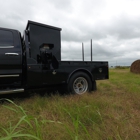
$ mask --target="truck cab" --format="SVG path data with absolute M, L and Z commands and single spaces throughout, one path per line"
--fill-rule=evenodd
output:
M 16 30 L 1 28 L 0 29 L 0 87 L 13 87 L 11 86 L 20 87 L 22 84 L 22 46 L 22 41 L 20 32 L 19 32 Z

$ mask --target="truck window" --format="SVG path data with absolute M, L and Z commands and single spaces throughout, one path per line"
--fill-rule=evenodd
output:
M 8 48 L 6 47 L 13 48 L 14 46 L 13 35 L 11 31 L 1 30 L 0 28 L 0 48 Z

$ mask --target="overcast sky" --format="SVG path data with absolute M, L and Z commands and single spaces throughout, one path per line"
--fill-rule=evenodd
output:
M 131 65 L 132 62 L 140 58 L 140 0 L 4 0 L 0 0 L 0 6 L 1 4 L 0 13 L 0 27 L 11 28 L 19 30 L 22 34 L 26 26 L 28 20 L 30 20 L 54 26 L 62 28 L 61 35 L 61 51 L 62 60 L 82 60 L 82 41 L 84 44 L 85 56 L 85 60 L 90 61 L 90 41 L 92 38 L 93 50 L 93 60 L 102 61 L 109 61 L 109 65 Z

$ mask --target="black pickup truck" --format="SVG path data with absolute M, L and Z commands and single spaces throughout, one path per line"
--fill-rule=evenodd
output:
M 88 91 L 96 90 L 96 80 L 101 80 L 109 78 L 108 69 L 108 62 L 102 61 L 61 61 L 61 36 L 60 34 L 61 28 L 59 28 L 39 23 L 31 21 L 28 21 L 23 37 L 22 37 L 20 32 L 16 30 L 4 28 L 0 28 L 0 94 L 6 94 L 19 92 L 23 92 L 29 89 L 44 88 L 54 87 L 59 85 L 63 85 L 66 87 L 67 91 L 71 93 L 82 94 Z

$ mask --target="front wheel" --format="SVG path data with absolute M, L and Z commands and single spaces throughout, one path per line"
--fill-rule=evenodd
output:
M 90 78 L 86 73 L 82 72 L 78 72 L 73 75 L 72 76 L 69 81 L 68 86 L 68 90 L 70 93 L 79 94 L 80 95 L 84 93 L 92 90 L 92 83 Z

